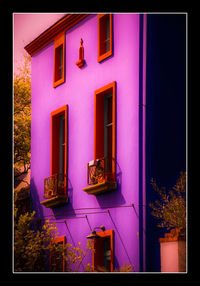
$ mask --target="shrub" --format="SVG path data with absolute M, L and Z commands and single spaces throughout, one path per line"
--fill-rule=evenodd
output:
M 151 214 L 159 221 L 157 225 L 162 228 L 166 228 L 168 230 L 174 228 L 179 228 L 182 235 L 185 236 L 186 232 L 186 172 L 180 172 L 180 175 L 177 180 L 175 185 L 171 188 L 173 189 L 167 191 L 165 187 L 159 188 L 157 185 L 156 181 L 152 179 L 151 182 L 154 190 L 156 191 L 160 198 L 160 200 L 156 200 L 154 204 L 152 203 L 149 204 L 152 209 Z

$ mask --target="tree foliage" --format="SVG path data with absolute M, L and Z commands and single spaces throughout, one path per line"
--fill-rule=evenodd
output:
M 20 215 L 18 220 L 16 220 L 17 211 L 15 208 L 15 215 L 14 238 L 14 271 L 26 272 L 41 271 L 45 271 L 45 263 L 46 259 L 47 251 L 50 247 L 53 248 L 53 244 L 50 244 L 56 236 L 56 230 L 55 225 L 51 224 L 47 221 L 46 221 L 41 230 L 37 230 L 33 228 L 33 224 L 35 212 L 22 214 Z
M 31 78 L 30 57 L 25 55 L 25 60 L 23 65 L 17 74 L 14 75 L 14 162 L 15 170 L 19 170 L 23 166 L 25 173 L 30 166 L 30 149 L 31 127 Z
M 151 182 L 153 188 L 157 193 L 161 199 L 155 201 L 155 203 L 150 203 L 150 207 L 152 208 L 152 214 L 158 221 L 158 227 L 165 228 L 168 230 L 172 228 L 179 228 L 182 235 L 185 235 L 186 229 L 186 172 L 180 172 L 180 175 L 177 180 L 175 185 L 169 191 L 163 186 L 160 190 L 155 180 L 152 179 Z
M 25 214 L 21 213 L 21 215 L 15 205 L 14 210 L 14 268 L 15 272 L 33 272 L 58 271 L 57 266 L 63 259 L 65 260 L 66 270 L 68 272 L 78 272 L 82 266 L 83 271 L 92 271 L 92 267 L 89 263 L 85 265 L 83 263 L 86 256 L 92 251 L 92 247 L 90 241 L 87 242 L 85 249 L 81 249 L 81 245 L 79 242 L 77 247 L 72 246 L 70 243 L 66 243 L 64 247 L 60 244 L 56 243 L 55 240 L 59 235 L 58 230 L 55 223 L 51 223 L 47 219 L 42 226 L 39 222 L 35 217 L 35 210 L 31 213 L 27 212 Z M 50 256 L 54 253 L 56 253 L 55 258 L 52 263 L 50 268 Z
M 92 245 L 90 240 L 88 240 L 86 245 L 85 249 L 83 249 L 81 248 L 81 244 L 79 241 L 77 247 L 72 246 L 72 244 L 68 243 L 66 245 L 64 251 L 65 255 L 64 258 L 66 262 L 66 268 L 68 272 L 79 272 L 79 271 L 82 265 L 82 267 L 83 271 L 87 272 L 91 272 L 92 271 L 92 267 L 90 263 L 88 263 L 85 265 L 84 266 L 83 262 L 85 258 L 92 250 Z

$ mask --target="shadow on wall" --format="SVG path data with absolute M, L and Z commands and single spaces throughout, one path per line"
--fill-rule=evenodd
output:
M 68 205 L 72 206 L 71 207 L 72 209 L 73 203 L 73 187 L 71 182 L 69 178 L 68 179 L 67 193 L 68 195 Z
M 70 180 L 68 178 L 68 204 L 58 207 L 52 210 L 55 216 L 59 216 L 59 219 L 64 218 L 66 218 L 66 214 L 69 216 L 75 216 L 75 213 L 73 207 L 72 200 L 73 188 Z M 40 203 L 40 199 L 38 193 L 38 191 L 33 178 L 31 178 L 30 183 L 30 187 L 31 205 L 31 211 L 35 211 L 37 217 L 43 218 L 44 213 L 43 212 L 43 208 L 41 204 Z
M 133 264 L 129 255 L 125 242 L 124 242 L 119 230 L 110 212 L 110 210 L 108 213 L 113 225 L 115 229 L 116 233 L 118 236 L 121 242 L 121 246 L 122 245 L 128 259 L 129 263 L 129 264 L 133 265 Z M 120 267 L 117 265 L 119 265 L 118 261 L 115 262 L 115 267 Z
M 33 178 L 31 178 L 30 183 L 30 193 L 32 205 L 32 211 L 34 210 L 36 212 L 36 216 L 39 217 L 43 217 L 43 211 L 42 207 L 40 203 L 39 194 L 38 196 L 38 191 Z
M 52 208 L 52 210 L 54 214 L 54 216 L 59 218 L 60 219 L 65 219 L 69 216 L 76 216 L 76 214 L 73 207 L 73 187 L 71 182 L 69 178 L 68 179 L 67 193 L 68 195 L 68 203 L 62 206 L 56 207 L 57 208 Z
M 121 191 L 122 189 L 122 172 L 120 167 L 118 163 L 116 161 L 116 173 L 117 189 L 110 192 L 105 193 L 97 195 L 96 198 L 101 208 L 102 207 L 113 206 L 117 206 L 125 204 L 126 202 L 123 196 Z

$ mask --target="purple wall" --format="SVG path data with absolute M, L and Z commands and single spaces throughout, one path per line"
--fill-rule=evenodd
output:
M 119 267 L 126 263 L 132 263 L 137 271 L 139 271 L 139 221 L 138 217 L 139 193 L 139 112 L 138 108 L 139 100 L 139 14 L 113 14 L 114 55 L 101 63 L 97 63 L 97 15 L 91 15 L 66 32 L 66 78 L 65 83 L 53 89 L 53 60 L 54 46 L 52 42 L 32 57 L 32 117 L 31 140 L 31 192 L 33 200 L 33 206 L 38 212 L 38 216 L 44 216 L 53 215 L 53 219 L 58 221 L 57 225 L 60 235 L 66 235 L 67 242 L 78 244 L 79 241 L 86 246 L 86 236 L 91 232 L 90 227 L 104 225 L 106 229 L 114 229 L 114 259 L 115 267 Z M 87 162 L 93 159 L 94 141 L 94 90 L 104 86 L 112 81 L 116 81 L 116 100 L 117 104 L 116 113 L 116 151 L 118 188 L 114 191 L 97 196 L 87 194 L 82 189 L 87 186 Z M 51 139 L 50 120 L 52 111 L 68 103 L 68 187 L 69 203 L 65 206 L 51 210 L 39 204 L 43 200 L 44 184 L 44 178 L 50 176 L 50 149 Z M 80 70 L 75 64 L 78 59 L 81 37 L 83 40 L 85 64 Z M 103 213 L 88 214 L 87 219 L 84 217 L 85 213 L 105 211 L 104 207 L 125 206 L 135 204 L 135 210 L 131 207 L 110 208 L 110 216 L 107 212 Z M 98 208 L 91 210 L 85 209 L 77 210 L 79 208 Z M 63 222 L 65 218 L 67 222 L 67 227 Z M 60 218 L 54 216 L 60 214 Z

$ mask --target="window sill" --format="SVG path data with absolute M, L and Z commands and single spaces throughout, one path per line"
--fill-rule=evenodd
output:
M 53 86 L 54 88 L 60 85 L 65 82 L 64 77 L 58 80 L 53 82 Z
M 114 190 L 117 188 L 117 184 L 116 181 L 107 181 L 105 182 L 96 184 L 88 186 L 88 187 L 82 189 L 88 194 L 92 194 L 95 195 L 102 194 L 102 193 Z
M 61 196 L 56 196 L 49 199 L 45 200 L 39 203 L 45 206 L 47 208 L 53 208 L 66 204 L 68 201 L 68 197 L 65 195 Z
M 98 63 L 99 63 L 111 56 L 112 56 L 112 50 L 109 50 L 109 51 L 105 53 L 98 56 Z

